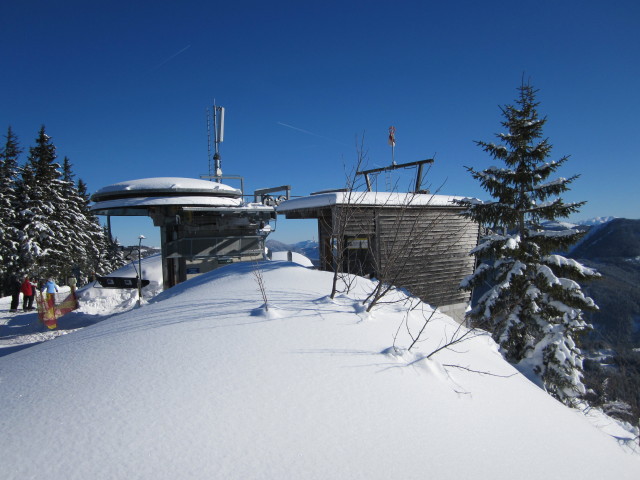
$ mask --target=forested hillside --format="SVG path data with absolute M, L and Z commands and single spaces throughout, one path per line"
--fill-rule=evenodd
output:
M 586 384 L 593 390 L 590 400 L 627 420 L 637 423 L 640 413 L 640 220 L 616 219 L 599 226 L 595 226 L 571 252 L 569 256 L 599 271 L 602 277 L 596 281 L 583 283 L 583 290 L 594 299 L 599 308 L 597 312 L 586 312 L 585 317 L 595 327 L 583 340 L 583 344 L 590 357 L 585 363 Z

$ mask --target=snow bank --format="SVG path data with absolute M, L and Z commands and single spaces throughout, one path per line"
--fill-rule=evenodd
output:
M 96 281 L 78 290 L 79 304 L 79 309 L 69 315 L 75 316 L 83 314 L 96 315 L 104 315 L 118 313 L 129 310 L 135 307 L 138 299 L 138 289 L 118 289 L 102 288 Z M 142 274 L 141 278 L 150 280 L 150 284 L 142 289 L 143 302 L 150 300 L 161 292 L 163 288 L 161 254 L 156 254 L 141 260 Z M 135 265 L 131 263 L 107 276 L 136 278 L 137 274 L 136 269 L 138 265 L 136 260 Z
M 309 267 L 313 267 L 313 264 L 311 260 L 305 256 L 299 253 L 295 252 L 290 252 L 292 257 L 291 258 L 292 262 L 302 266 Z M 271 252 L 271 261 L 289 261 L 288 256 L 289 252 L 283 251 L 278 252 Z
M 149 303 L 56 339 L 0 358 L 0 382 L 2 477 L 8 479 L 216 478 L 233 479 L 283 478 L 326 479 L 427 478 L 539 479 L 543 478 L 636 479 L 640 471 L 640 459 L 622 450 L 613 436 L 625 436 L 593 427 L 585 416 L 568 409 L 528 381 L 501 358 L 491 337 L 482 334 L 425 358 L 461 331 L 453 320 L 436 312 L 414 350 L 406 349 L 432 310 L 424 305 L 408 314 L 402 303 L 386 305 L 367 315 L 358 303 L 372 284 L 359 278 L 354 291 L 329 300 L 331 274 L 283 262 L 264 262 L 261 267 L 271 314 L 266 315 L 252 264 L 234 264 L 195 278 L 158 295 Z

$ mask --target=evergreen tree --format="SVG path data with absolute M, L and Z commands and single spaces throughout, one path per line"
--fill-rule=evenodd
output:
M 28 160 L 22 169 L 17 189 L 19 212 L 17 221 L 20 231 L 20 244 L 19 248 L 20 266 L 23 272 L 36 273 L 40 276 L 59 276 L 68 265 L 70 233 L 64 222 L 66 207 L 60 170 L 60 165 L 56 163 L 56 148 L 42 126 L 40 130 L 35 146 L 30 148 Z
M 458 202 L 467 208 L 464 215 L 495 232 L 486 236 L 472 252 L 483 261 L 472 274 L 463 281 L 461 287 L 469 290 L 489 283 L 491 287 L 468 313 L 470 324 L 489 329 L 508 361 L 518 365 L 524 371 L 532 371 L 551 394 L 570 405 L 574 398 L 585 393 L 582 377 L 582 355 L 576 344 L 576 335 L 588 327 L 582 316 L 582 309 L 597 309 L 592 299 L 585 296 L 576 281 L 599 276 L 596 272 L 558 254 L 577 241 L 581 234 L 575 230 L 545 231 L 541 223 L 565 217 L 577 211 L 584 202 L 566 203 L 559 197 L 578 176 L 547 180 L 569 157 L 563 157 L 556 161 L 547 161 L 552 147 L 542 132 L 547 117 L 539 118 L 537 110 L 536 89 L 522 82 L 515 104 L 501 107 L 506 133 L 496 134 L 501 143 L 475 142 L 494 159 L 504 163 L 501 167 L 493 166 L 481 172 L 467 166 L 468 171 L 495 200 L 484 202 L 468 199 Z
M 86 184 L 79 178 L 77 188 L 78 193 L 82 199 L 82 211 L 86 221 L 85 231 L 89 239 L 89 243 L 85 249 L 86 256 L 84 260 L 80 265 L 81 271 L 81 276 L 89 278 L 94 273 L 101 275 L 105 275 L 123 266 L 126 262 L 122 251 L 117 244 L 117 242 L 112 242 L 107 229 L 102 227 L 97 217 L 90 209 L 90 202 Z
M 29 149 L 29 157 L 23 166 L 19 167 L 17 161 L 20 151 L 16 137 L 9 127 L 6 144 L 0 152 L 0 264 L 0 289 L 11 274 L 26 273 L 39 277 L 52 276 L 65 279 L 72 275 L 88 277 L 94 273 L 104 275 L 126 264 L 121 247 L 111 239 L 89 207 L 89 197 L 85 183 L 79 180 L 76 187 L 70 161 L 65 156 L 62 167 L 56 161 L 56 148 L 42 126 L 40 130 L 34 147 Z
M 6 138 L 6 143 L 0 151 L 0 283 L 0 292 L 4 292 L 6 283 L 11 275 L 18 273 L 18 258 L 19 232 L 17 228 L 17 218 L 16 185 L 18 170 L 18 158 L 21 152 L 17 138 L 9 126 Z
M 108 273 L 125 265 L 127 261 L 125 258 L 122 245 L 119 243 L 117 238 L 112 238 L 106 226 L 103 229 L 104 238 L 107 239 L 106 245 L 106 249 L 96 272 L 99 273 L 101 272 Z
M 70 239 L 68 246 L 68 262 L 63 272 L 65 279 L 72 275 L 81 275 L 81 265 L 85 264 L 88 256 L 88 249 L 92 248 L 91 228 L 90 221 L 84 212 L 85 200 L 80 194 L 73 180 L 72 165 L 66 156 L 63 160 L 61 185 L 63 197 L 65 201 L 65 209 L 64 214 L 61 218 L 61 222 L 67 231 L 66 237 Z
M 90 209 L 90 202 L 86 184 L 81 178 L 77 183 L 77 190 L 78 194 L 81 199 L 81 210 L 85 219 L 85 232 L 88 238 L 85 248 L 85 257 L 79 264 L 79 275 L 83 278 L 89 278 L 93 272 L 102 273 L 98 271 L 97 265 L 99 265 L 101 257 L 106 250 L 106 244 L 102 227 L 97 218 Z

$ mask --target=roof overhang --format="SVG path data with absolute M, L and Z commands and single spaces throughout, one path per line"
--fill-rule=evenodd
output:
M 281 203 L 277 208 L 277 213 L 286 215 L 287 218 L 317 218 L 319 212 L 337 206 L 347 206 L 377 208 L 462 208 L 455 202 L 466 197 L 418 193 L 378 192 L 334 191 L 296 198 Z
M 242 198 L 191 196 L 171 196 L 169 197 L 135 197 L 114 199 L 98 202 L 91 206 L 91 210 L 98 215 L 108 215 L 113 216 L 124 215 L 124 216 L 149 215 L 150 210 L 175 209 L 182 209 L 190 207 L 196 207 L 213 209 L 226 208 L 237 208 L 242 206 Z

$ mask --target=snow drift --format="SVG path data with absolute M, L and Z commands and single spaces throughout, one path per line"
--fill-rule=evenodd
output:
M 367 316 L 357 302 L 371 284 L 360 278 L 355 290 L 332 301 L 327 298 L 332 275 L 285 262 L 264 262 L 260 266 L 268 299 L 268 312 L 257 284 L 254 264 L 235 264 L 205 274 L 162 293 L 143 306 L 110 317 L 91 326 L 0 358 L 0 382 L 2 477 L 7 479 L 218 478 L 230 479 L 287 478 L 323 479 L 428 478 L 538 479 L 542 478 L 635 479 L 640 472 L 640 457 L 620 448 L 624 430 L 595 428 L 582 413 L 570 410 L 533 385 L 502 359 L 489 335 L 480 335 L 428 358 L 424 358 L 456 333 L 456 323 L 437 312 L 422 336 L 424 340 L 408 353 L 406 347 L 431 311 L 426 305 L 408 315 L 403 303 L 386 305 Z M 94 311 L 74 315 L 95 315 Z

